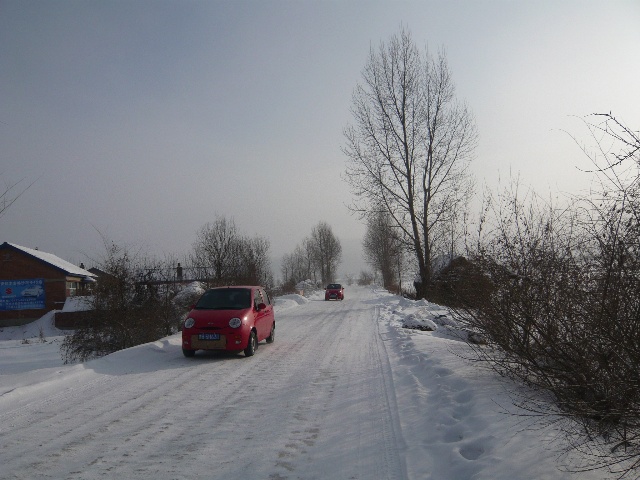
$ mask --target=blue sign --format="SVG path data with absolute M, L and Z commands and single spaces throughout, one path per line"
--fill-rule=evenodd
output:
M 45 309 L 45 298 L 44 279 L 25 279 L 23 280 L 0 280 L 0 311 L 14 310 Z

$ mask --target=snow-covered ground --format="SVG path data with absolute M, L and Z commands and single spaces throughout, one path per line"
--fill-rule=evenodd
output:
M 199 352 L 194 359 L 182 357 L 179 334 L 82 364 L 64 365 L 58 350 L 63 333 L 53 328 L 51 314 L 28 326 L 5 328 L 0 331 L 0 479 L 95 479 L 99 478 L 154 479 L 246 478 L 257 479 L 602 479 L 606 472 L 591 472 L 574 475 L 558 469 L 557 457 L 564 445 L 552 429 L 537 428 L 513 406 L 508 391 L 515 386 L 466 359 L 467 348 L 454 331 L 444 309 L 424 302 L 413 302 L 377 289 L 349 286 L 343 302 L 324 302 L 321 296 L 290 295 L 276 299 L 277 334 L 275 344 L 262 343 L 255 357 Z M 431 324 L 438 326 L 433 332 L 402 328 L 405 323 Z

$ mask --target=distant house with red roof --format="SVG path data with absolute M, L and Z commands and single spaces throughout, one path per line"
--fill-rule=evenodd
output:
M 41 317 L 48 311 L 62 309 L 67 298 L 86 293 L 96 280 L 96 275 L 81 267 L 66 261 L 52 254 L 6 242 L 0 245 L 0 326 L 23 325 Z

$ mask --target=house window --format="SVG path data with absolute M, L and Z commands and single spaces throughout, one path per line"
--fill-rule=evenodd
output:
M 78 290 L 79 285 L 78 282 L 71 282 L 67 281 L 66 284 L 67 295 L 68 297 L 75 296 Z

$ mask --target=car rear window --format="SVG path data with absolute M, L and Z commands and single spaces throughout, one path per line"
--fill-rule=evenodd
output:
M 251 290 L 244 288 L 225 288 L 223 289 L 214 289 L 206 291 L 198 301 L 195 307 L 197 309 L 234 310 L 250 308 L 251 304 Z

